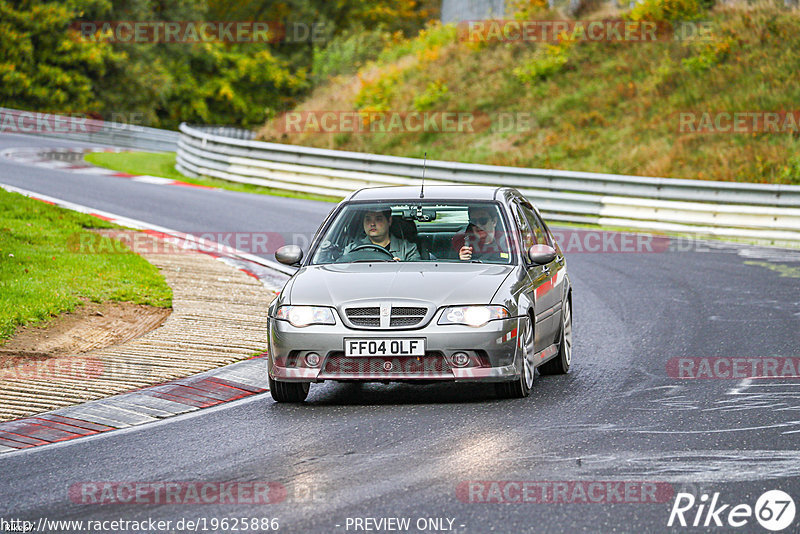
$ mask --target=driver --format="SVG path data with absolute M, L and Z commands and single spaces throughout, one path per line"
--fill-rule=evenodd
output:
M 344 250 L 344 256 L 360 246 L 372 245 L 384 248 L 390 253 L 395 261 L 421 261 L 421 257 L 416 244 L 390 234 L 390 229 L 392 220 L 391 209 L 387 208 L 379 211 L 366 211 L 363 217 L 363 228 L 366 236 L 347 245 Z

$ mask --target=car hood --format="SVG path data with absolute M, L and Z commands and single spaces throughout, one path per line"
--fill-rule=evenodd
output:
M 513 269 L 514 265 L 502 265 L 447 263 L 434 264 L 424 263 L 354 263 L 350 264 L 335 264 L 304 267 L 294 277 L 288 297 L 291 304 L 328 305 L 338 306 L 342 303 L 365 299 L 393 299 L 402 298 L 426 301 L 438 306 L 449 304 L 488 304 L 500 285 Z

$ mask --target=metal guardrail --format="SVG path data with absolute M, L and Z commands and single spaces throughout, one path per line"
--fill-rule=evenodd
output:
M 97 120 L 80 116 L 70 116 L 0 108 L 0 133 L 9 133 L 51 136 L 55 139 L 82 141 L 92 145 L 104 145 L 156 152 L 169 152 L 176 151 L 179 132 L 152 128 L 126 123 Z
M 777 243 L 800 243 L 800 186 L 717 182 L 494 166 L 428 160 L 425 183 L 450 183 L 505 185 L 518 188 L 552 220 L 638 228 L 648 230 L 764 240 Z M 202 175 L 279 189 L 341 197 L 356 189 L 370 186 L 419 184 L 423 160 L 417 159 L 304 147 L 230 138 L 217 135 L 210 129 L 181 124 L 176 169 L 190 176 Z

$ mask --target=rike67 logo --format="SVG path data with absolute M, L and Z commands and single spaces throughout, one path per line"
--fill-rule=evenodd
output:
M 710 499 L 708 494 L 702 494 L 698 500 L 692 493 L 678 493 L 672 507 L 667 526 L 719 527 L 726 526 L 737 528 L 749 524 L 754 517 L 763 528 L 775 532 L 782 531 L 794 523 L 796 510 L 795 503 L 791 496 L 780 490 L 772 490 L 764 493 L 757 500 L 753 508 L 748 504 L 731 505 L 723 503 L 720 499 L 720 493 L 716 491 Z

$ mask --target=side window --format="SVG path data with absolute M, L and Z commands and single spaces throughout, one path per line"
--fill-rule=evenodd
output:
M 548 244 L 559 251 L 559 246 L 553 233 L 546 222 L 539 216 L 537 216 L 537 219 L 544 229 L 546 235 L 548 239 Z
M 527 252 L 530 248 L 532 246 L 536 244 L 536 238 L 524 214 L 520 205 L 514 202 L 512 212 L 513 212 L 516 225 L 519 230 L 522 239 L 523 255 L 526 259 L 526 263 L 528 255 Z
M 535 238 L 535 244 L 552 245 L 545 230 L 541 221 L 534 211 L 529 207 L 523 204 L 521 205 L 521 209 L 528 223 L 533 230 Z

